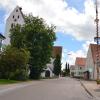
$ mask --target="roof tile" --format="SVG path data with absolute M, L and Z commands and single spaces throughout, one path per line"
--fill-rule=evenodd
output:
M 77 57 L 75 63 L 75 65 L 85 66 L 86 62 L 86 58 Z

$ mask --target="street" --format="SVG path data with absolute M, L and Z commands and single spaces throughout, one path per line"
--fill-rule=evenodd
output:
M 12 87 L 9 87 L 13 89 L 11 89 L 5 90 L 5 91 L 2 89 L 0 89 L 0 100 L 96 100 L 92 98 L 85 90 L 81 85 L 79 81 L 75 79 L 67 78 L 61 78 L 57 79 L 51 79 L 41 80 L 34 83 L 34 81 L 30 83 L 26 83 L 21 86 L 17 86 L 16 88 Z

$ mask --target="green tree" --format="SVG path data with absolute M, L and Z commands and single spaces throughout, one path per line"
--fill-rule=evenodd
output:
M 68 76 L 70 73 L 69 63 L 66 62 L 65 67 L 64 71 L 63 69 L 64 76 Z
M 66 61 L 65 70 L 66 76 L 68 72 L 68 65 Z
M 36 79 L 39 78 L 42 71 L 44 67 L 50 60 L 51 54 L 52 54 L 52 50 L 54 43 L 54 42 L 56 38 L 54 30 L 55 30 L 55 27 L 51 25 L 51 27 L 46 24 L 43 19 L 38 17 L 34 17 L 31 15 L 27 16 L 25 16 L 25 24 L 22 26 L 18 25 L 11 30 L 11 36 L 10 34 L 11 40 L 11 44 L 13 47 L 22 48 L 27 48 L 29 50 L 30 54 L 30 56 L 31 56 L 29 61 L 30 69 L 30 78 Z
M 27 78 L 28 74 L 28 70 L 29 72 L 28 68 L 29 70 L 27 63 L 28 65 L 29 57 L 29 53 L 28 51 L 24 49 L 20 49 L 20 50 L 16 48 L 8 46 L 1 55 L 0 58 L 0 71 L 1 75 L 0 73 L 1 77 L 0 75 L 1 78 L 9 79 L 22 80 L 26 80 L 28 77 Z
M 58 76 L 61 74 L 61 57 L 58 55 L 57 55 L 54 61 L 54 73 L 57 77 Z
M 68 75 L 70 75 L 70 67 L 68 62 Z

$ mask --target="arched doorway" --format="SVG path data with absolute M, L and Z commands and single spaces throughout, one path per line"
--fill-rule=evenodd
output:
M 46 70 L 45 75 L 45 77 L 50 77 L 50 71 L 48 70 Z

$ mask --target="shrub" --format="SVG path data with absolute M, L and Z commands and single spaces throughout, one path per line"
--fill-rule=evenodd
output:
M 100 80 L 96 80 L 97 84 L 100 84 Z
M 24 49 L 20 49 L 20 50 L 16 48 L 11 47 L 7 47 L 1 55 L 0 60 L 0 66 L 1 78 L 8 79 L 24 80 L 27 79 L 28 71 L 28 68 L 29 70 L 27 63 L 28 65 L 29 57 L 29 52 L 28 51 Z

